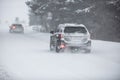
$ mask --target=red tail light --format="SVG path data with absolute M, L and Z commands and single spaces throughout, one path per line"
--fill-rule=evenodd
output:
M 60 48 L 65 48 L 65 46 L 66 45 L 62 44 L 61 43 Z
M 12 29 L 15 29 L 16 27 L 17 26 L 12 26 Z

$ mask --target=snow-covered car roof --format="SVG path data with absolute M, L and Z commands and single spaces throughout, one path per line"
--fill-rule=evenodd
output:
M 86 26 L 82 24 L 72 23 L 65 23 L 63 24 L 59 24 L 58 28 L 59 26 L 59 28 L 69 26 L 80 27 L 84 27 Z

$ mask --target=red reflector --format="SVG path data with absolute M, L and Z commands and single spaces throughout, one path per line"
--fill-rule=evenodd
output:
M 12 29 L 15 29 L 17 27 L 13 26 Z
M 62 44 L 61 43 L 60 48 L 64 48 L 65 46 L 66 45 Z

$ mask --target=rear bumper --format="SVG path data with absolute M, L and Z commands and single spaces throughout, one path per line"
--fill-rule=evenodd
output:
M 22 29 L 12 29 L 13 32 L 24 32 L 24 30 Z
M 65 43 L 65 46 L 68 47 L 91 47 L 91 40 L 87 41 L 89 42 L 83 43 Z

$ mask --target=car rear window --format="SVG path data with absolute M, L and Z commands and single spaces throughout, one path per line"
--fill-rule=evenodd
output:
M 88 31 L 83 27 L 77 26 L 79 27 L 73 26 L 69 26 L 65 27 L 65 28 L 64 32 L 67 33 L 86 33 Z
M 13 24 L 13 26 L 22 26 L 22 24 Z

